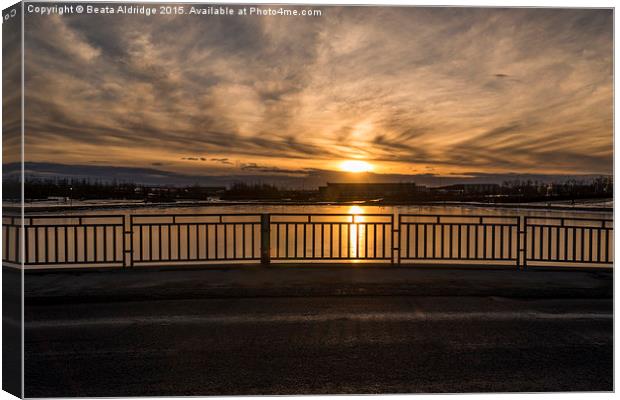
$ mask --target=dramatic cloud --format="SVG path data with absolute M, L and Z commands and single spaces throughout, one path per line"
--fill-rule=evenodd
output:
M 451 174 L 474 170 L 486 173 L 612 173 L 612 10 L 595 10 L 356 7 L 321 7 L 321 17 L 183 16 L 92 16 L 88 15 L 26 16 L 26 155 L 27 161 L 88 164 L 146 167 L 159 164 L 176 173 L 223 175 L 241 172 L 291 174 L 317 169 L 334 171 L 343 159 L 360 158 L 372 163 L 379 174 Z

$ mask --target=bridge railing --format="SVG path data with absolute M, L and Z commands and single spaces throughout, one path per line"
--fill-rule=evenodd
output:
M 2 222 L 2 259 L 3 263 L 20 264 L 22 261 L 20 246 L 20 241 L 22 237 L 21 233 L 22 227 L 20 216 L 9 216 L 3 215 Z
M 220 261 L 255 261 L 260 259 L 261 214 L 189 214 L 163 215 L 129 215 L 129 234 L 131 246 L 130 265 L 172 263 L 213 262 Z
M 400 242 L 399 249 L 399 261 L 404 262 L 416 262 L 457 261 L 461 263 L 492 262 L 511 262 L 519 266 L 520 238 L 520 217 L 477 215 L 469 216 L 449 215 L 400 214 L 399 219 Z
M 20 216 L 3 217 L 3 261 L 19 264 L 23 261 L 25 265 L 41 266 L 50 265 L 86 265 L 101 264 L 123 266 L 124 262 L 125 243 L 123 239 L 123 229 L 126 217 L 122 215 L 78 215 L 64 216 L 47 215 L 43 216 L 26 216 L 22 226 Z M 22 239 L 24 243 L 23 249 L 19 246 Z
M 609 219 L 488 215 L 395 214 L 354 214 L 288 213 L 238 214 L 33 215 L 24 217 L 7 215 L 3 217 L 3 263 L 44 268 L 60 266 L 86 267 L 93 266 L 129 267 L 143 265 L 165 265 L 224 263 L 347 262 L 373 262 L 391 264 L 461 264 L 465 265 L 494 264 L 523 268 L 529 265 L 613 265 L 613 221 Z
M 524 222 L 526 245 L 525 259 L 527 263 L 543 264 L 547 263 L 612 264 L 614 247 L 613 230 L 613 219 L 597 219 L 554 217 L 535 217 L 525 216 Z
M 270 260 L 293 260 L 297 261 L 312 260 L 324 260 L 393 261 L 392 247 L 394 230 L 393 215 L 388 214 L 269 214 Z

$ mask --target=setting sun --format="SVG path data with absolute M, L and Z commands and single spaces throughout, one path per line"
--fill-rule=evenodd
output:
M 370 163 L 364 161 L 356 160 L 349 160 L 341 163 L 339 168 L 343 171 L 355 173 L 372 171 L 373 167 Z

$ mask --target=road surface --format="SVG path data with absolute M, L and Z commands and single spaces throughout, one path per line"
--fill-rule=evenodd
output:
M 29 397 L 169 395 L 210 395 L 469 392 L 538 391 L 613 391 L 612 299 L 512 299 L 500 297 L 357 296 L 325 297 L 276 297 L 204 299 L 172 299 L 74 304 L 32 304 L 26 306 L 25 394 Z

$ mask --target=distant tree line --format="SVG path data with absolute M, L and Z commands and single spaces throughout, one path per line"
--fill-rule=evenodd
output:
M 83 179 L 26 179 L 24 186 L 24 196 L 27 201 L 54 199 L 79 200 L 115 199 L 120 200 L 141 200 L 153 202 L 173 201 L 177 199 L 206 199 L 211 196 L 225 192 L 225 187 L 207 187 L 196 185 L 186 187 L 162 186 L 154 187 L 132 183 L 113 181 L 106 181 Z M 19 200 L 21 188 L 19 180 L 4 180 L 3 185 L 3 199 L 8 200 Z
M 272 184 L 258 183 L 251 184 L 239 182 L 232 184 L 229 188 L 196 185 L 183 187 L 167 186 L 150 186 L 125 182 L 82 179 L 26 179 L 24 189 L 26 201 L 46 200 L 50 199 L 83 200 L 95 199 L 142 200 L 148 202 L 173 202 L 177 200 L 206 200 L 210 198 L 218 198 L 224 200 L 252 200 L 329 201 L 334 199 L 325 197 L 319 190 L 306 190 L 284 189 Z M 394 194 L 387 200 L 392 202 L 433 201 L 466 201 L 515 202 L 582 199 L 589 198 L 613 198 L 613 176 L 602 176 L 594 179 L 580 181 L 575 179 L 554 183 L 529 180 L 516 180 L 506 181 L 501 184 L 460 184 L 438 187 L 429 187 L 420 186 L 414 192 L 410 191 Z M 16 200 L 20 198 L 21 186 L 17 179 L 4 179 L 3 184 L 3 200 Z M 368 198 L 361 196 L 358 200 L 375 200 L 376 194 Z
M 613 178 L 610 176 L 601 176 L 589 181 L 580 181 L 575 179 L 571 179 L 557 183 L 546 183 L 538 181 L 526 180 L 517 180 L 507 181 L 502 184 L 500 189 L 500 193 L 505 195 L 520 196 L 525 198 L 542 197 L 571 197 L 580 198 L 592 196 L 597 197 L 613 197 Z
M 117 182 L 93 181 L 86 179 L 75 180 L 63 179 L 34 179 L 25 181 L 24 190 L 25 198 L 33 200 L 47 199 L 51 197 L 61 197 L 75 199 L 140 199 L 143 197 L 139 192 L 139 186 L 132 183 Z

